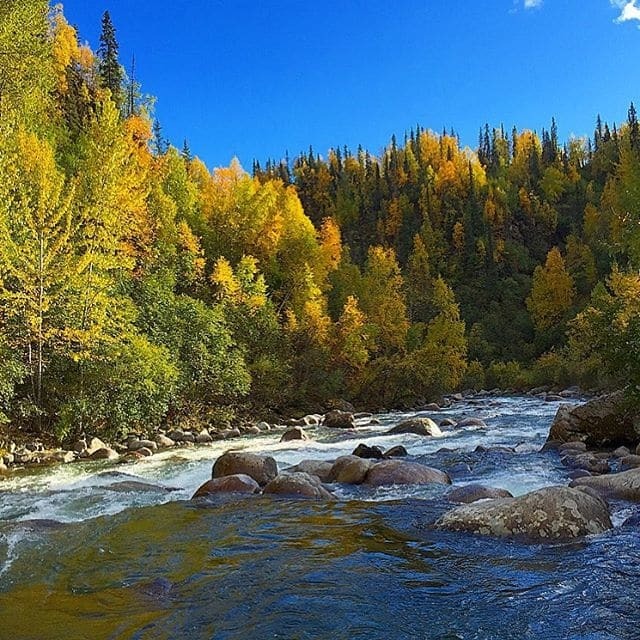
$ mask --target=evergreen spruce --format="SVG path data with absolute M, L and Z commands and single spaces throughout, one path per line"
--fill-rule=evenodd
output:
M 98 49 L 99 66 L 98 68 L 102 86 L 109 89 L 114 103 L 120 108 L 122 105 L 122 83 L 124 75 L 123 71 L 118 59 L 118 55 L 119 47 L 116 38 L 115 29 L 108 11 L 105 11 L 102 18 L 102 25 L 100 37 L 100 45 Z

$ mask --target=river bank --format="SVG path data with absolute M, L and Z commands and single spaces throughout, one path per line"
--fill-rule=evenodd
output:
M 343 400 L 331 401 L 326 408 L 316 407 L 321 413 L 306 414 L 300 417 L 272 416 L 272 420 L 243 418 L 234 425 L 228 422 L 218 427 L 179 428 L 161 429 L 150 432 L 133 433 L 124 439 L 111 442 L 91 434 L 78 439 L 66 447 L 49 447 L 42 439 L 25 437 L 15 438 L 7 437 L 0 449 L 0 480 L 10 471 L 33 467 L 48 466 L 91 460 L 105 460 L 122 463 L 132 463 L 162 451 L 177 448 L 208 445 L 217 441 L 225 441 L 272 432 L 283 435 L 290 427 L 310 428 L 323 424 L 326 412 L 336 410 L 355 414 L 359 426 L 366 425 L 374 415 L 368 411 L 357 411 L 354 406 Z M 415 406 L 394 410 L 399 414 L 435 414 L 436 421 L 441 412 L 460 402 L 478 403 L 487 398 L 517 397 L 522 394 L 512 390 L 493 389 L 474 391 L 470 390 L 446 396 L 438 404 L 422 402 Z M 568 401 L 586 397 L 577 387 L 562 390 L 539 386 L 525 395 L 549 402 Z

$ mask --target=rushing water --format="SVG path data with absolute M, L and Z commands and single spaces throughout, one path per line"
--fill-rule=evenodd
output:
M 271 434 L 200 448 L 173 450 L 129 466 L 110 467 L 94 463 L 68 465 L 15 477 L 0 486 L 0 638 L 20 640 L 129 638 L 142 639 L 395 639 L 639 639 L 640 617 L 635 600 L 640 587 L 639 528 L 619 526 L 606 534 L 571 543 L 537 545 L 434 530 L 429 525 L 450 506 L 442 497 L 448 487 L 331 487 L 340 500 L 324 502 L 266 497 L 218 497 L 212 501 L 191 502 L 187 499 L 209 476 L 213 460 L 227 448 L 242 448 L 275 456 L 281 470 L 305 458 L 330 459 L 352 451 L 359 441 L 388 447 L 403 443 L 413 459 L 449 472 L 457 486 L 477 481 L 519 494 L 544 486 L 567 483 L 567 474 L 554 453 L 538 453 L 558 405 L 530 398 L 502 398 L 457 405 L 433 418 L 473 416 L 485 419 L 489 429 L 455 429 L 434 440 L 411 435 L 383 436 L 384 429 L 410 414 L 380 415 L 381 427 L 359 427 L 357 435 L 317 429 L 314 442 L 277 443 L 279 435 Z M 631 505 L 614 504 L 614 520 L 618 525 L 635 510 Z M 514 452 L 490 448 L 514 447 Z M 479 444 L 490 451 L 474 451 Z

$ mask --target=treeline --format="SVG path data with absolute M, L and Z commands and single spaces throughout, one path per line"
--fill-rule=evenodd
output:
M 112 435 L 185 422 L 213 423 L 236 412 L 319 405 L 339 396 L 374 407 L 411 403 L 465 386 L 521 387 L 542 383 L 616 384 L 634 374 L 638 345 L 640 236 L 636 228 L 640 202 L 640 138 L 634 108 L 620 130 L 598 122 L 593 141 L 572 140 L 561 149 L 554 124 L 542 133 L 482 129 L 478 152 L 461 149 L 456 135 L 415 129 L 399 145 L 394 138 L 379 159 L 365 151 L 332 150 L 325 161 L 311 150 L 292 161 L 255 165 L 252 177 L 237 164 L 211 172 L 184 146 L 181 152 L 166 143 L 134 76 L 128 78 L 119 61 L 115 28 L 105 13 L 97 54 L 81 44 L 59 9 L 51 10 L 46 0 L 5 0 L 0 9 L 0 402 L 5 427 L 68 439 L 84 431 Z

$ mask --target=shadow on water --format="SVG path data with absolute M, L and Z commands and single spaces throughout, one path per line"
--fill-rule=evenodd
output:
M 60 527 L 37 527 L 18 543 L 24 546 L 0 580 L 0 628 L 4 637 L 18 639 L 80 638 L 193 639 L 429 638 L 440 639 L 581 638 L 637 638 L 636 592 L 640 589 L 640 568 L 636 551 L 640 536 L 635 528 L 620 529 L 598 538 L 570 544 L 541 546 L 435 531 L 428 525 L 447 507 L 442 501 L 408 500 L 375 503 L 358 501 L 327 503 L 251 498 L 197 503 L 178 502 L 124 511 L 117 515 Z

